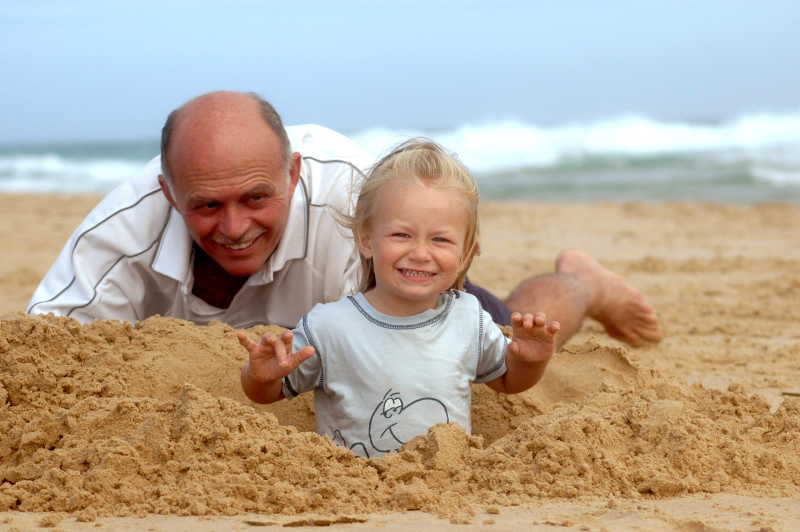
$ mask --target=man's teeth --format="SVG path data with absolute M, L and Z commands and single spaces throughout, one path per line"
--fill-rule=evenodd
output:
M 254 241 L 255 240 L 250 240 L 248 241 L 231 244 L 223 244 L 225 248 L 226 247 L 233 250 L 239 250 L 244 249 L 250 246 Z
M 403 275 L 410 277 L 425 278 L 429 278 L 434 276 L 435 274 L 431 272 L 422 271 L 406 269 L 402 269 Z

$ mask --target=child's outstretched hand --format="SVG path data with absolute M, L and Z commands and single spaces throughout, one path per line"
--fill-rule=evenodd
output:
M 556 321 L 548 321 L 546 315 L 540 312 L 535 314 L 514 312 L 511 317 L 513 333 L 513 339 L 509 346 L 510 353 L 521 362 L 526 363 L 545 362 L 555 353 L 555 337 L 560 329 L 560 323 Z
M 286 376 L 307 359 L 314 355 L 315 351 L 312 346 L 306 346 L 296 352 L 292 352 L 292 340 L 293 336 L 290 331 L 286 331 L 279 337 L 273 334 L 264 334 L 258 343 L 251 341 L 243 331 L 238 331 L 237 336 L 240 344 L 247 349 L 249 356 L 249 365 L 246 369 L 249 378 L 260 383 L 267 383 L 279 380 Z

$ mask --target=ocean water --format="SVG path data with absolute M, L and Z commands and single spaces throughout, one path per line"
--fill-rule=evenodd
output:
M 719 122 L 660 122 L 640 116 L 624 116 L 597 122 L 541 126 L 514 121 L 462 125 L 444 130 L 390 130 L 381 128 L 344 132 L 377 157 L 409 136 L 429 136 L 459 156 L 478 179 L 483 197 L 496 200 L 575 201 L 613 200 L 754 202 L 777 201 L 800 202 L 800 111 L 780 114 L 754 114 Z M 158 138 L 143 141 L 62 143 L 0 146 L 0 192 L 51 193 L 103 193 L 138 173 L 144 164 L 158 152 Z

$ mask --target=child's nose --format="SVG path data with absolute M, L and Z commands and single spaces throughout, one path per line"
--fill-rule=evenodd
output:
M 430 259 L 430 251 L 428 248 L 428 246 L 423 243 L 416 243 L 411 251 L 410 256 L 413 260 L 424 261 Z

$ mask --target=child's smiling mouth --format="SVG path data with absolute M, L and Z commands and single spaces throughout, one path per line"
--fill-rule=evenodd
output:
M 408 280 L 415 281 L 413 282 L 427 281 L 435 277 L 437 273 L 431 272 L 411 269 L 405 268 L 398 268 L 398 270 L 403 277 Z

